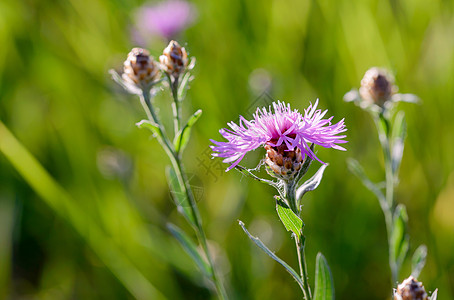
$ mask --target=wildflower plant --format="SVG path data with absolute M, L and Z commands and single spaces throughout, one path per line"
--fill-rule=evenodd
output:
M 342 134 L 346 130 L 343 119 L 335 124 L 330 123 L 333 117 L 323 119 L 327 112 L 317 109 L 318 99 L 315 104 L 311 105 L 301 113 L 297 110 L 292 110 L 289 104 L 279 101 L 274 103 L 268 108 L 258 108 L 252 120 L 246 120 L 243 116 L 239 116 L 239 124 L 232 122 L 228 123 L 229 129 L 225 128 L 220 130 L 221 135 L 228 141 L 212 141 L 213 156 L 224 158 L 223 163 L 229 163 L 228 171 L 234 168 L 243 174 L 275 188 L 278 193 L 275 197 L 277 215 L 285 227 L 291 234 L 294 239 L 298 257 L 299 273 L 264 245 L 260 239 L 251 235 L 243 222 L 239 221 L 240 226 L 252 241 L 266 253 L 283 266 L 293 277 L 297 282 L 302 290 L 305 299 L 332 299 L 335 295 L 330 271 L 326 260 L 320 252 L 317 256 L 315 292 L 313 296 L 308 282 L 308 274 L 305 255 L 305 243 L 306 239 L 303 232 L 304 226 L 301 201 L 304 194 L 317 188 L 321 180 L 327 164 L 322 162 L 315 153 L 314 149 L 316 145 L 340 150 L 346 150 L 338 144 L 346 143 Z M 257 169 L 247 169 L 239 164 L 247 153 L 261 147 L 266 150 L 266 156 Z M 321 161 L 322 165 L 313 177 L 301 183 L 313 160 Z M 262 178 L 254 173 L 263 163 L 271 179 Z
M 344 101 L 353 102 L 370 114 L 375 123 L 384 158 L 385 170 L 385 183 L 375 183 L 371 181 L 358 161 L 352 158 L 347 160 L 349 168 L 376 197 L 384 214 L 388 240 L 389 254 L 389 262 L 391 274 L 391 283 L 393 287 L 397 284 L 401 267 L 409 251 L 408 217 L 405 205 L 397 203 L 394 197 L 394 191 L 399 182 L 398 172 L 402 160 L 407 127 L 404 112 L 395 110 L 396 105 L 400 102 L 416 103 L 420 101 L 414 94 L 397 94 L 398 89 L 394 82 L 394 77 L 385 69 L 374 67 L 366 72 L 361 82 L 361 87 L 357 90 L 353 89 L 344 95 Z M 425 264 L 428 248 L 424 245 L 420 245 L 415 251 L 412 258 L 412 278 L 417 278 Z M 412 298 L 395 296 L 395 299 L 429 299 L 427 298 Z M 430 299 L 437 299 L 435 292 Z
M 194 194 L 189 183 L 182 159 L 182 154 L 189 140 L 191 129 L 201 115 L 202 111 L 198 110 L 183 124 L 181 112 L 181 106 L 192 77 L 190 72 L 194 65 L 195 60 L 189 61 L 186 49 L 180 46 L 178 42 L 172 40 L 160 56 L 160 62 L 155 61 L 147 50 L 139 48 L 132 49 L 124 63 L 124 69 L 121 75 L 114 71 L 110 71 L 114 80 L 129 92 L 139 96 L 143 108 L 148 118 L 135 124 L 140 128 L 144 128 L 151 131 L 165 151 L 171 163 L 171 167 L 166 168 L 167 180 L 179 212 L 183 215 L 194 230 L 203 255 L 197 250 L 198 246 L 188 234 L 173 224 L 167 224 L 168 229 L 207 277 L 211 279 L 215 286 L 219 299 L 227 299 L 224 288 L 217 274 L 211 254 L 209 250 L 199 211 L 196 202 Z M 173 99 L 172 105 L 173 109 L 174 129 L 173 140 L 168 134 L 156 111 L 153 98 L 163 87 L 169 89 Z

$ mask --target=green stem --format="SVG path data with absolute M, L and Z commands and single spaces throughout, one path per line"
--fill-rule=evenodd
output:
M 177 135 L 180 130 L 181 126 L 181 111 L 180 102 L 178 96 L 178 90 L 179 78 L 177 77 L 172 80 L 170 76 L 169 77 L 169 81 L 171 89 L 172 96 L 174 101 L 172 105 L 173 112 L 174 116 L 174 126 L 175 136 Z
M 165 132 L 165 130 L 157 116 L 151 103 L 150 92 L 144 91 L 141 97 L 141 103 L 149 119 L 158 125 L 158 129 L 160 133 L 158 140 L 163 147 L 172 163 L 172 166 L 175 172 L 180 185 L 184 190 L 190 204 L 191 213 L 195 222 L 193 227 L 209 263 L 212 275 L 212 279 L 215 285 L 218 295 L 221 300 L 228 299 L 224 288 L 217 275 L 213 260 L 209 251 L 205 233 L 203 229 L 200 214 L 192 191 L 189 185 L 188 181 L 181 158 L 181 154 L 176 153 Z M 175 129 L 179 129 L 180 120 L 175 121 Z M 175 103 L 178 103 L 178 96 L 172 92 L 174 96 Z M 178 113 L 174 115 L 175 119 L 179 118 L 180 114 Z
M 395 205 L 394 200 L 394 178 L 395 174 L 393 173 L 392 164 L 389 136 L 390 129 L 385 132 L 380 125 L 380 117 L 385 118 L 387 124 L 390 124 L 388 119 L 386 119 L 383 115 L 379 116 L 374 116 L 374 120 L 376 125 L 379 136 L 379 140 L 381 145 L 384 157 L 385 168 L 386 184 L 386 191 L 385 196 L 387 204 L 387 209 L 382 209 L 385 217 L 385 222 L 387 231 L 389 254 L 389 262 L 391 273 L 391 286 L 393 287 L 396 282 L 397 283 L 399 270 L 398 265 L 396 261 L 392 259 L 391 239 L 392 231 L 393 225 L 394 227 L 393 213 Z
M 308 281 L 308 277 L 307 266 L 305 256 L 305 237 L 303 234 L 303 228 L 301 228 L 300 236 L 295 238 L 295 243 L 297 252 L 300 275 L 303 282 L 303 290 L 304 299 L 311 300 L 312 298 L 310 287 Z M 300 217 L 301 212 L 297 205 L 296 192 L 296 182 L 293 180 L 284 183 L 285 195 L 286 199 L 291 209 L 296 215 Z

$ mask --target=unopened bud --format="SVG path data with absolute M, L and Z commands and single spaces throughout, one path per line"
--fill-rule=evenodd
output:
M 361 86 L 359 90 L 360 95 L 363 100 L 373 103 L 381 107 L 383 107 L 386 101 L 390 100 L 392 95 L 397 91 L 397 87 L 394 84 L 394 80 L 391 74 L 385 70 L 375 67 L 368 69 L 361 81 Z
M 394 300 L 428 300 L 428 296 L 421 282 L 419 282 L 412 276 L 410 276 L 410 277 L 404 280 L 398 287 L 394 294 Z
M 122 79 L 131 84 L 133 84 L 143 89 L 145 88 L 149 88 L 159 79 L 161 75 L 160 70 L 158 64 L 150 54 L 147 50 L 140 48 L 133 48 L 128 55 L 127 59 L 124 63 L 124 72 L 122 75 Z
M 291 179 L 297 174 L 301 168 L 303 160 L 300 148 L 296 148 L 290 151 L 286 151 L 287 149 L 285 144 L 275 147 L 267 144 L 263 147 L 267 150 L 266 159 L 266 163 L 277 176 L 278 177 L 286 180 Z
M 180 46 L 178 42 L 172 40 L 169 44 L 164 50 L 162 55 L 160 57 L 160 62 L 163 70 L 171 76 L 177 78 L 182 74 L 183 74 L 188 65 L 188 56 L 185 48 Z

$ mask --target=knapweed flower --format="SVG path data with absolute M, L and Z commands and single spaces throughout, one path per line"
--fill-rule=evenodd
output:
M 394 294 L 394 300 L 428 300 L 428 296 L 421 282 L 419 282 L 412 276 L 410 276 L 410 277 L 403 281 L 398 287 Z
M 178 78 L 182 74 L 183 74 L 188 65 L 188 56 L 185 48 L 180 46 L 178 42 L 172 40 L 164 50 L 162 55 L 160 57 L 161 68 L 168 74 L 174 78 Z
M 147 50 L 140 48 L 133 48 L 129 54 L 124 64 L 124 73 L 122 74 L 122 78 L 127 85 L 131 86 L 135 86 L 141 89 L 145 90 L 151 88 L 160 78 L 161 74 L 158 63 L 154 59 Z
M 158 35 L 165 38 L 170 39 L 183 30 L 194 21 L 196 13 L 195 7 L 186 1 L 165 1 L 152 6 L 147 6 L 140 8 L 137 14 L 138 25 L 137 23 L 138 28 L 144 35 L 151 34 Z
M 239 125 L 233 122 L 228 123 L 229 129 L 224 128 L 219 131 L 228 142 L 220 142 L 211 140 L 215 145 L 211 147 L 214 152 L 212 156 L 225 158 L 223 163 L 231 163 L 227 171 L 237 166 L 248 152 L 264 146 L 268 153 L 267 163 L 277 174 L 288 171 L 298 171 L 291 168 L 294 163 L 300 163 L 303 159 L 302 155 L 315 159 L 323 163 L 310 148 L 311 143 L 327 148 L 332 148 L 340 150 L 346 150 L 337 144 L 346 143 L 344 135 L 339 135 L 346 130 L 343 119 L 335 124 L 330 124 L 333 117 L 322 119 L 327 112 L 317 109 L 318 101 L 304 110 L 304 115 L 296 110 L 291 110 L 290 105 L 280 101 L 272 103 L 272 108 L 258 108 L 252 120 L 248 121 L 240 115 Z

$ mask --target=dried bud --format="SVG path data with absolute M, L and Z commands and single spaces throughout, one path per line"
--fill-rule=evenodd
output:
M 383 69 L 373 67 L 368 70 L 361 81 L 361 86 L 359 91 L 361 98 L 368 102 L 373 103 L 381 107 L 383 107 L 386 101 L 390 100 L 391 96 L 397 91 L 397 87 L 394 84 L 394 79 L 390 73 Z
M 394 294 L 394 300 L 428 300 L 428 296 L 421 282 L 419 282 L 412 276 L 410 276 L 410 277 L 403 281 L 398 287 Z
M 137 86 L 143 89 L 145 88 L 149 88 L 159 79 L 161 75 L 160 70 L 158 64 L 150 54 L 147 50 L 140 48 L 133 48 L 129 54 L 127 59 L 124 63 L 124 72 L 122 75 L 122 79 L 129 83 Z
M 175 78 L 177 78 L 184 72 L 188 65 L 188 57 L 185 48 L 180 46 L 177 42 L 172 40 L 169 44 L 164 50 L 162 55 L 160 57 L 160 62 L 163 70 L 170 75 Z
M 287 148 L 285 144 L 275 147 L 267 144 L 263 147 L 267 150 L 266 163 L 272 170 L 277 176 L 283 179 L 290 179 L 294 177 L 298 173 L 301 168 L 303 160 L 300 148 L 296 148 L 291 151 L 287 151 L 286 152 Z

